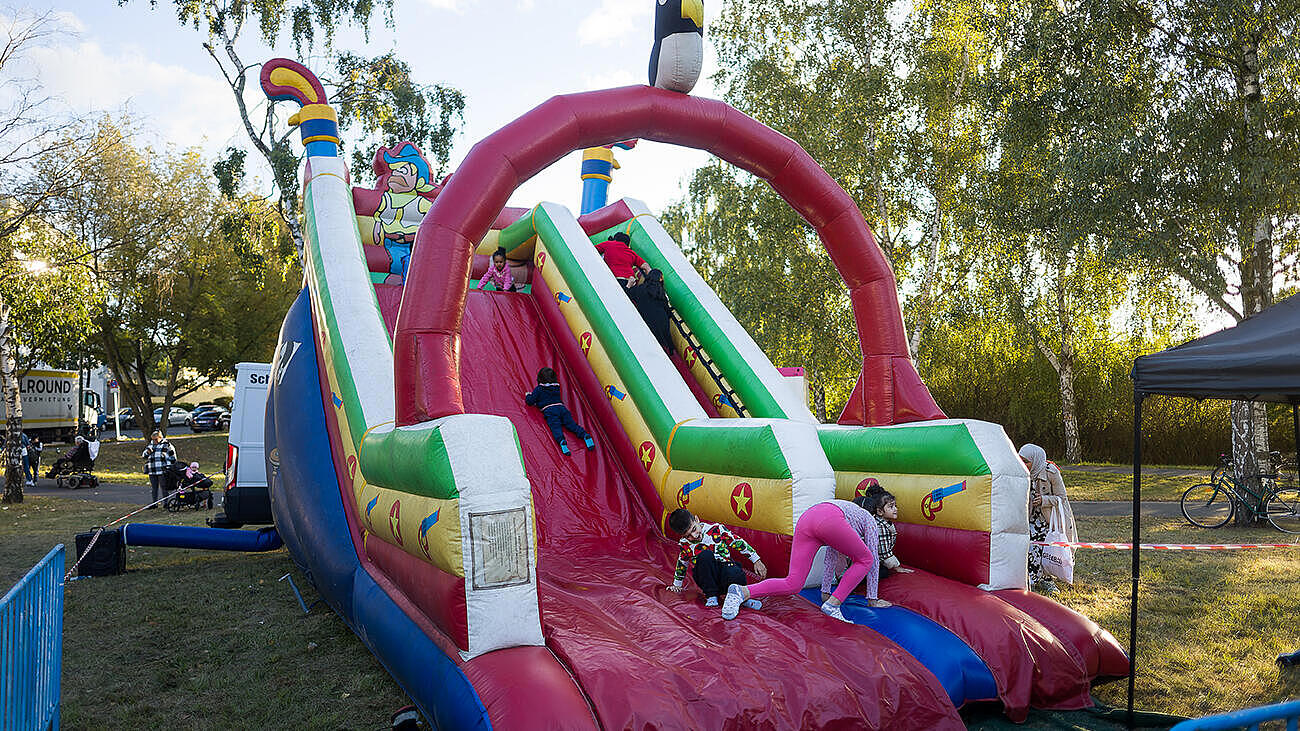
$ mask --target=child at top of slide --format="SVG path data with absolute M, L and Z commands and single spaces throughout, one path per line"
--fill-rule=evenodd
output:
M 633 284 L 635 268 L 647 273 L 651 267 L 637 254 L 629 247 L 630 238 L 625 232 L 617 232 L 608 239 L 595 247 L 615 277 L 626 288 Z
M 796 520 L 788 577 L 764 580 L 750 586 L 731 585 L 722 607 L 722 618 L 729 620 L 735 618 L 743 601 L 755 597 L 775 595 L 793 595 L 802 589 L 818 549 L 823 545 L 827 547 L 821 592 L 830 594 L 821 607 L 822 612 L 841 621 L 850 622 L 842 613 L 840 606 L 854 588 L 866 578 L 868 605 L 877 608 L 892 606 L 890 602 L 876 598 L 879 565 L 872 551 L 879 543 L 877 522 L 865 509 L 851 502 L 836 499 L 818 503 L 809 508 Z M 852 562 L 832 592 L 830 588 L 834 581 L 833 564 L 846 558 Z
M 687 508 L 679 508 L 669 515 L 668 526 L 680 535 L 679 552 L 673 582 L 668 589 L 679 594 L 684 588 L 684 581 L 687 570 L 693 566 L 692 575 L 705 597 L 705 606 L 714 607 L 733 584 L 744 585 L 746 579 L 743 569 L 731 559 L 731 551 L 736 551 L 748 557 L 760 578 L 766 577 L 766 568 L 756 551 L 745 541 L 736 536 L 726 526 L 700 522 Z M 761 609 L 761 602 L 751 599 L 743 603 L 746 608 Z
M 490 265 L 485 273 L 479 281 L 479 289 L 484 289 L 487 284 L 492 283 L 498 291 L 513 291 L 515 287 L 515 282 L 506 259 L 505 247 L 498 247 L 492 256 Z
M 538 384 L 532 391 L 525 394 L 525 403 L 541 410 L 553 437 L 564 455 L 569 455 L 570 451 L 564 438 L 563 430 L 566 429 L 582 439 L 587 449 L 592 450 L 595 445 L 593 439 L 574 419 L 568 408 L 562 403 L 560 387 L 556 373 L 552 368 L 544 367 L 538 372 Z

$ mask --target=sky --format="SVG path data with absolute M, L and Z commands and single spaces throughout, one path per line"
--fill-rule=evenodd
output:
M 336 40 L 335 50 L 351 50 L 371 56 L 393 51 L 408 62 L 418 83 L 453 85 L 466 95 L 465 123 L 450 156 L 453 171 L 474 143 L 556 94 L 645 83 L 653 28 L 653 0 L 396 0 L 392 30 L 377 13 L 368 38 L 354 30 L 344 30 Z M 17 6 L 19 12 L 54 12 L 61 30 L 27 55 L 21 74 L 41 81 L 45 93 L 59 100 L 52 113 L 132 112 L 144 127 L 142 138 L 159 149 L 199 147 L 213 159 L 231 144 L 250 149 L 229 91 L 203 46 L 207 34 L 177 22 L 172 0 L 126 0 L 124 7 L 111 0 L 50 0 Z M 631 151 L 615 151 L 622 168 L 615 172 L 608 200 L 626 196 L 644 200 L 654 212 L 683 197 L 690 174 L 709 160 L 705 152 L 644 141 Z M 558 202 L 577 212 L 580 198 L 580 152 L 573 152 L 522 185 L 511 198 L 510 205 L 528 207 L 543 201 Z M 259 62 L 278 55 L 303 61 L 309 68 L 326 69 L 330 60 L 323 55 L 301 59 L 287 38 L 270 47 L 248 30 L 239 47 L 246 62 Z M 717 96 L 708 78 L 718 67 L 706 37 L 704 73 L 694 93 L 701 96 Z M 1232 324 L 1230 318 L 1202 306 L 1195 317 L 1204 333 Z M 252 103 L 263 104 L 255 80 L 245 97 Z M 0 5 L 0 16 L 12 17 L 16 7 Z
M 396 0 L 392 31 L 377 13 L 368 40 L 355 30 L 341 33 L 334 47 L 374 56 L 392 50 L 409 63 L 417 83 L 452 85 L 466 94 L 465 122 L 451 155 L 453 170 L 475 142 L 556 94 L 645 83 L 653 28 L 653 0 Z M 46 93 L 58 99 L 67 111 L 83 113 L 130 111 L 143 123 L 145 140 L 159 148 L 198 146 L 213 157 L 232 144 L 249 148 L 229 90 L 203 46 L 207 34 L 178 23 L 170 0 L 131 0 L 123 7 L 107 0 L 32 2 L 18 7 L 37 12 L 54 11 L 61 31 L 28 54 L 26 75 L 40 80 Z M 679 198 L 692 171 L 708 161 L 704 152 L 643 141 L 632 151 L 616 151 L 620 165 L 609 191 L 610 201 L 625 196 L 643 199 L 654 211 Z M 511 205 L 530 206 L 546 199 L 577 210 L 580 197 L 580 153 L 575 151 L 526 183 L 512 196 Z M 309 68 L 325 69 L 326 57 L 300 58 L 287 38 L 270 48 L 248 30 L 239 47 L 246 62 L 258 62 L 278 55 L 303 61 Z M 717 66 L 707 50 L 705 73 L 694 93 L 714 97 L 707 75 Z M 261 98 L 256 87 L 246 97 L 252 102 Z M 0 7 L 0 14 L 12 16 L 14 9 Z

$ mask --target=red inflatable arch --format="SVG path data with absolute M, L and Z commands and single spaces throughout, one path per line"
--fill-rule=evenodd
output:
M 459 340 L 473 251 L 517 187 L 571 151 L 636 137 L 704 150 L 767 181 L 815 230 L 849 289 L 863 357 L 863 370 L 839 421 L 848 424 L 880 425 L 944 417 L 910 362 L 893 273 L 854 200 L 794 141 L 721 102 L 645 86 L 634 86 L 553 97 L 476 144 L 440 193 L 418 230 L 394 337 L 397 424 L 406 425 L 463 412 L 459 380 Z

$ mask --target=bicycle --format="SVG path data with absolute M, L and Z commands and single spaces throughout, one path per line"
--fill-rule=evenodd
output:
M 1278 479 L 1293 482 L 1297 481 L 1297 457 L 1284 458 L 1281 452 L 1276 450 L 1269 453 L 1271 473 L 1276 474 Z M 1222 452 L 1219 456 L 1219 464 L 1213 469 L 1209 482 L 1218 482 L 1225 473 L 1233 473 L 1235 469 L 1231 455 Z
M 1275 459 L 1274 463 L 1279 469 L 1273 472 L 1253 474 L 1249 477 L 1260 486 L 1257 492 L 1227 469 L 1217 471 L 1211 481 L 1192 486 L 1185 491 L 1180 501 L 1181 514 L 1193 525 L 1206 528 L 1218 528 L 1232 520 L 1239 509 L 1247 511 L 1252 521 L 1264 518 L 1279 531 L 1300 535 L 1300 489 L 1293 463 L 1289 472 L 1284 471 L 1285 463 Z M 1273 488 L 1265 488 L 1264 480 L 1272 480 Z M 1262 510 L 1255 505 L 1263 506 Z

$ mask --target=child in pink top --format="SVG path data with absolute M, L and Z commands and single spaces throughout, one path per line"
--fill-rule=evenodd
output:
M 491 264 L 479 282 L 479 289 L 484 289 L 486 284 L 492 283 L 498 291 L 514 291 L 515 283 L 507 261 L 504 248 L 500 247 L 493 253 Z
M 828 546 L 822 591 L 830 595 L 821 608 L 824 614 L 848 623 L 839 606 L 863 579 L 867 580 L 866 593 L 870 607 L 887 607 L 892 605 L 876 596 L 879 573 L 879 564 L 874 552 L 878 548 L 879 540 L 877 523 L 871 514 L 855 503 L 837 499 L 816 503 L 796 520 L 788 577 L 770 578 L 747 587 L 736 584 L 730 585 L 722 609 L 723 619 L 734 619 L 743 601 L 753 598 L 776 595 L 793 595 L 802 589 L 818 549 L 823 545 Z M 831 585 L 835 583 L 835 567 L 846 559 L 851 562 L 832 592 Z

